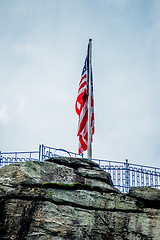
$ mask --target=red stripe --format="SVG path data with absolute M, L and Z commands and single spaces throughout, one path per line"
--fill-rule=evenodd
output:
M 84 74 L 80 81 L 79 85 L 80 85 L 82 81 L 86 78 L 87 78 L 87 77 L 86 73 L 85 76 Z
M 79 139 L 81 146 L 79 149 L 79 153 L 80 155 L 83 151 L 87 150 L 87 145 L 83 140 L 82 136 L 80 134 Z
M 87 88 L 87 86 L 86 81 L 84 81 L 80 86 L 78 92 L 86 85 Z
M 78 134 L 79 136 L 80 134 L 84 128 L 88 120 L 88 108 L 87 111 L 86 111 L 84 116 L 80 123 Z
M 91 107 L 95 106 L 94 105 L 94 100 L 95 99 L 91 98 Z

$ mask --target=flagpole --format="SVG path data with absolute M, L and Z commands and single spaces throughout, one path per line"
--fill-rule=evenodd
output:
M 89 45 L 88 54 L 89 62 L 88 77 L 89 78 L 88 81 L 88 95 L 89 93 L 88 102 L 88 146 L 87 153 L 88 159 L 92 159 L 92 147 L 91 138 L 92 134 L 91 129 L 91 90 L 92 92 L 91 85 L 91 76 L 92 78 L 91 73 L 92 75 L 91 71 L 92 55 L 92 39 L 89 39 Z

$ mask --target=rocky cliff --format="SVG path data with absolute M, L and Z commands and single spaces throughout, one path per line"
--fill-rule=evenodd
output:
M 160 191 L 152 188 L 131 188 L 129 193 L 125 195 L 114 188 L 109 174 L 100 169 L 98 165 L 86 159 L 60 158 L 55 158 L 42 162 L 30 162 L 13 164 L 0 169 L 0 239 L 3 240 L 96 240 L 120 240 L 125 239 L 127 240 L 160 239 Z

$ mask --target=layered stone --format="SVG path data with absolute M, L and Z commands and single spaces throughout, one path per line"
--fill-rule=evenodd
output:
M 160 206 L 159 202 L 160 190 L 149 188 L 132 188 L 128 194 L 123 194 L 114 188 L 109 174 L 100 169 L 98 165 L 86 159 L 60 158 L 54 158 L 43 162 L 30 162 L 13 164 L 0 169 L 0 239 L 5 240 L 43 240 L 101 240 L 107 239 L 112 240 L 133 239 L 137 240 L 148 239 L 158 240 L 160 235 Z

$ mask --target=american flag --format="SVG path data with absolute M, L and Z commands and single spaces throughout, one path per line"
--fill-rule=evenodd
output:
M 84 66 L 82 71 L 80 83 L 79 84 L 78 95 L 75 106 L 76 112 L 79 116 L 78 130 L 79 142 L 79 149 L 78 147 L 79 154 L 88 149 L 88 99 L 89 97 L 88 92 L 88 87 L 89 81 L 88 77 L 89 63 L 88 52 L 90 51 L 87 51 L 87 57 L 86 57 Z M 94 108 L 93 89 L 93 83 L 91 80 L 92 84 L 91 89 L 92 89 L 91 94 L 91 137 L 94 133 Z M 93 138 L 91 138 L 91 141 L 93 141 Z

